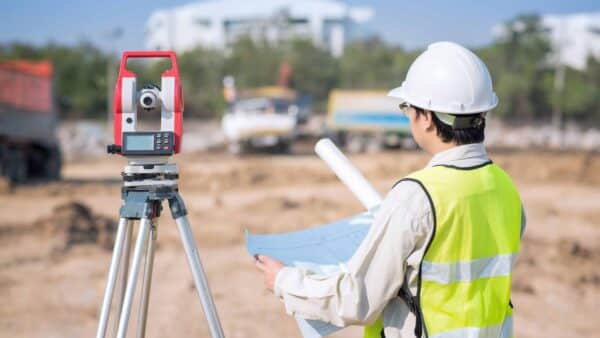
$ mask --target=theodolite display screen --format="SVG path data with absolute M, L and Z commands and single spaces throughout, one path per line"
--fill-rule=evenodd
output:
M 150 150 L 154 150 L 154 135 L 128 135 L 127 138 L 128 149 L 136 151 Z
M 173 132 L 153 131 L 145 131 L 143 132 L 123 132 L 123 146 L 121 152 L 122 155 L 143 156 L 156 156 L 173 155 Z

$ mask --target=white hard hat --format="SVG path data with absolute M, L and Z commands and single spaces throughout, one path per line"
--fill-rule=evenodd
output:
M 420 108 L 436 112 L 457 115 L 472 114 L 486 112 L 497 106 L 499 100 L 493 90 L 491 77 L 487 68 L 481 59 L 467 49 L 453 42 L 438 42 L 430 45 L 413 63 L 409 69 L 405 80 L 401 86 L 390 91 L 388 96 L 402 99 L 403 101 Z

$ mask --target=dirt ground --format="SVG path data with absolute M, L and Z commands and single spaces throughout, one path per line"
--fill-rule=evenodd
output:
M 111 253 L 110 249 L 120 202 L 120 171 L 125 162 L 122 158 L 108 156 L 99 160 L 67 164 L 62 182 L 18 188 L 15 194 L 0 194 L 0 337 L 92 337 L 95 333 L 98 313 Z M 261 278 L 244 248 L 243 228 L 256 232 L 281 232 L 304 228 L 330 221 L 361 211 L 360 205 L 317 157 L 306 148 L 303 154 L 291 156 L 252 155 L 238 158 L 222 153 L 201 153 L 176 156 L 181 172 L 180 190 L 186 202 L 194 232 L 227 337 L 300 337 L 294 320 L 285 315 L 282 303 L 263 289 Z M 491 157 L 515 178 L 527 211 L 528 225 L 514 281 L 515 324 L 517 337 L 600 337 L 600 323 L 597 312 L 600 307 L 600 156 L 582 153 L 493 152 Z M 160 220 L 147 337 L 209 336 L 176 228 L 166 213 Z M 383 194 L 396 180 L 426 164 L 427 156 L 416 152 L 387 152 L 352 156 L 352 160 Z M 360 328 L 348 328 L 335 336 L 340 337 L 361 337 Z M 134 315 L 130 322 L 130 331 L 135 331 Z

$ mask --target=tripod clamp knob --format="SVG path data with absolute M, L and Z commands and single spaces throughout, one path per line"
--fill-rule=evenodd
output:
M 113 144 L 109 144 L 111 145 L 107 145 L 107 153 L 112 154 L 116 154 L 121 153 L 122 147 L 119 145 Z

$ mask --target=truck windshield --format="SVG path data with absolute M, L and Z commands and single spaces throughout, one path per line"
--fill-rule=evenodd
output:
M 242 100 L 236 103 L 234 107 L 234 111 L 245 112 L 275 113 L 280 114 L 286 114 L 289 112 L 289 108 L 291 104 L 288 100 L 281 99 L 261 98 L 254 98 L 252 99 Z

